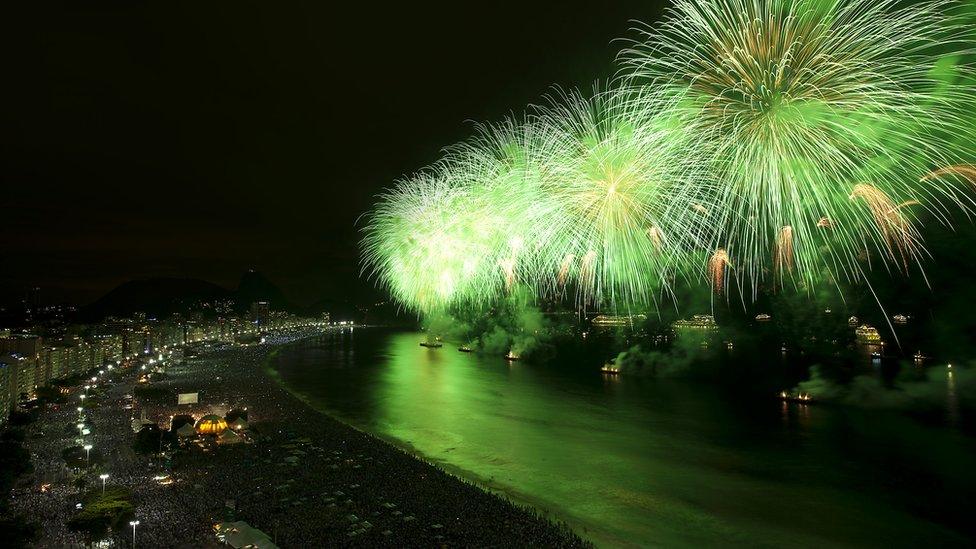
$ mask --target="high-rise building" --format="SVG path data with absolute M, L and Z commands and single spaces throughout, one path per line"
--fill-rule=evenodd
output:
M 251 322 L 262 328 L 268 323 L 270 310 L 270 304 L 266 301 L 253 302 L 251 306 Z
M 5 424 L 16 400 L 11 400 L 10 386 L 11 386 L 14 367 L 9 364 L 0 356 L 0 426 Z
M 6 337 L 0 338 L 0 353 L 16 353 L 26 356 L 38 356 L 43 348 L 43 341 L 41 337 L 30 334 L 13 334 Z
M 4 393 L 9 407 L 7 413 L 22 398 L 29 398 L 33 395 L 35 388 L 36 361 L 30 360 L 17 353 L 5 353 L 0 356 L 0 361 L 7 371 L 6 382 Z

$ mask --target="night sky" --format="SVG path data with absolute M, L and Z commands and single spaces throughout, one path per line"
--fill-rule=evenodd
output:
M 0 300 L 17 300 L 27 286 L 41 286 L 43 301 L 90 302 L 126 279 L 160 276 L 202 278 L 233 288 L 244 269 L 258 268 L 298 304 L 350 294 L 368 300 L 370 284 L 358 281 L 357 218 L 385 185 L 435 159 L 440 148 L 470 134 L 472 121 L 495 120 L 540 98 L 551 85 L 590 87 L 594 79 L 612 75 L 614 56 L 635 20 L 653 21 L 663 9 L 658 2 L 514 2 L 381 5 L 373 2 L 345 3 L 228 2 L 125 2 L 7 3 L 0 18 L 4 77 L 0 93 L 0 161 L 4 200 L 0 234 Z

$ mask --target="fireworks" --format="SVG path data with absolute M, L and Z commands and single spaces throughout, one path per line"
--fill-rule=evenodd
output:
M 725 274 L 728 267 L 731 267 L 728 254 L 725 249 L 719 248 L 712 255 L 708 262 L 708 270 L 711 283 L 715 292 L 721 294 L 725 287 Z
M 905 215 L 901 211 L 904 207 L 920 204 L 914 199 L 897 205 L 883 192 L 871 185 L 865 184 L 857 184 L 854 188 L 849 198 L 853 201 L 859 199 L 865 203 L 873 216 L 876 227 L 881 237 L 881 242 L 885 245 L 886 255 L 894 258 L 895 249 L 904 264 L 910 259 L 915 259 L 918 251 L 918 245 L 919 235 Z
M 364 243 L 365 257 L 373 264 L 374 272 L 395 298 L 409 307 L 424 311 L 447 305 L 453 300 L 459 284 L 463 284 L 481 268 L 484 239 L 478 238 L 482 233 L 479 229 L 456 218 L 457 209 L 463 205 L 467 196 L 464 190 L 441 178 L 424 175 L 401 183 L 395 189 L 384 196 L 379 207 L 372 217 Z
M 963 178 L 976 186 L 976 166 L 966 165 L 957 165 L 955 166 L 949 166 L 938 169 L 931 172 L 922 177 L 920 181 L 923 182 L 951 177 L 955 176 Z
M 673 98 L 675 117 L 685 124 L 699 149 L 709 157 L 715 181 L 721 182 L 713 247 L 724 246 L 741 267 L 738 272 L 756 284 L 762 281 L 772 248 L 774 273 L 788 267 L 812 283 L 823 271 L 835 278 L 861 279 L 864 271 L 856 258 L 867 248 L 884 262 L 917 263 L 922 242 L 909 214 L 892 204 L 917 204 L 943 222 L 952 207 L 967 209 L 972 203 L 947 174 L 972 179 L 976 171 L 954 161 L 953 137 L 971 135 L 971 125 L 965 120 L 975 105 L 972 90 L 962 84 L 970 70 L 961 64 L 945 69 L 944 56 L 967 53 L 972 43 L 971 30 L 952 14 L 955 2 L 936 0 L 908 4 L 891 0 L 850 0 L 845 2 L 808 0 L 678 0 L 665 24 L 643 30 L 642 39 L 622 54 L 636 85 L 663 90 Z M 932 167 L 955 166 L 931 172 Z M 849 194 L 862 200 L 845 200 Z
M 970 29 L 954 14 L 959 5 L 950 0 L 907 3 L 895 0 L 677 0 L 664 23 L 644 29 L 639 40 L 622 54 L 627 73 L 617 88 L 592 93 L 560 92 L 522 118 L 479 127 L 476 137 L 448 149 L 443 159 L 382 196 L 365 229 L 364 265 L 403 305 L 421 312 L 461 306 L 489 306 L 520 288 L 550 299 L 562 299 L 580 306 L 648 305 L 673 290 L 678 276 L 709 283 L 720 294 L 730 285 L 727 274 L 754 293 L 770 272 L 777 282 L 861 281 L 875 262 L 908 272 L 925 255 L 920 227 L 925 218 L 948 224 L 953 209 L 969 213 L 976 172 L 954 144 L 974 137 L 968 117 L 976 108 L 966 57 L 973 42 Z
M 693 247 L 692 237 L 703 231 L 700 220 L 686 215 L 696 194 L 691 193 L 696 167 L 686 155 L 682 135 L 656 112 L 646 109 L 643 100 L 612 91 L 595 93 L 587 99 L 576 93 L 559 95 L 541 114 L 541 122 L 551 127 L 556 145 L 548 163 L 549 178 L 543 184 L 545 199 L 558 206 L 557 215 L 549 221 L 552 231 L 539 250 L 544 263 L 558 268 L 557 286 L 573 280 L 579 304 L 651 303 L 658 292 L 667 287 L 676 267 Z M 578 267 L 566 258 L 581 258 Z
M 793 253 L 793 234 L 792 227 L 787 226 L 782 228 L 779 234 L 774 252 L 774 269 L 780 273 L 784 272 L 792 273 L 794 264 Z
M 519 283 L 534 285 L 539 278 L 536 254 L 531 252 L 548 232 L 546 219 L 553 217 L 539 193 L 543 167 L 534 155 L 545 155 L 549 147 L 543 133 L 536 133 L 540 126 L 528 123 L 520 125 L 509 121 L 500 125 L 480 127 L 476 138 L 453 147 L 439 163 L 417 176 L 400 182 L 394 190 L 380 197 L 380 203 L 370 216 L 363 242 L 365 265 L 399 302 L 411 309 L 424 313 L 456 306 L 489 306 Z

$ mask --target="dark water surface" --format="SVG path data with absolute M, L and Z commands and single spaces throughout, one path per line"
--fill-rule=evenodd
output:
M 450 343 L 439 349 L 421 348 L 419 334 L 373 329 L 355 329 L 281 351 L 274 365 L 286 385 L 316 407 L 367 431 L 403 445 L 453 471 L 553 514 L 599 545 L 892 546 L 964 546 L 973 534 L 974 445 L 972 439 L 948 427 L 928 424 L 894 412 L 788 405 L 771 400 L 737 397 L 732 390 L 684 382 L 624 377 L 612 378 L 564 364 L 536 365 L 459 352 Z

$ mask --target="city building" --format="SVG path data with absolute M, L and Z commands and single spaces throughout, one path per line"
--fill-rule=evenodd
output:
M 267 323 L 270 315 L 270 306 L 268 302 L 264 301 L 253 302 L 250 309 L 251 315 L 251 322 L 260 327 L 264 327 Z
M 149 362 L 165 349 L 190 343 L 216 341 L 253 343 L 259 340 L 263 331 L 314 325 L 318 320 L 305 319 L 283 312 L 270 312 L 267 302 L 257 302 L 252 307 L 252 321 L 234 316 L 223 316 L 213 319 L 193 314 L 186 320 L 179 314 L 163 322 L 137 313 L 133 319 L 108 318 L 96 325 L 65 325 L 56 331 L 43 331 L 55 337 L 42 337 L 31 332 L 0 331 L 0 425 L 7 420 L 10 411 L 23 401 L 34 399 L 38 388 L 57 381 L 78 376 L 90 376 L 92 372 L 115 365 L 123 366 Z M 43 330 L 35 325 L 32 330 Z
M 11 383 L 10 378 L 12 374 L 12 367 L 0 356 L 0 428 L 4 425 L 8 419 L 10 410 L 12 410 L 16 401 L 11 399 L 10 393 L 8 389 Z

